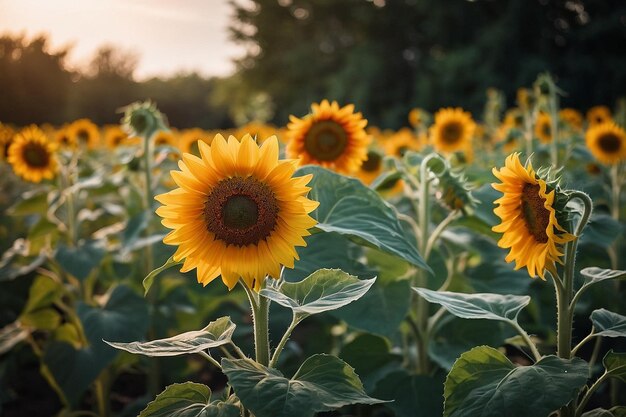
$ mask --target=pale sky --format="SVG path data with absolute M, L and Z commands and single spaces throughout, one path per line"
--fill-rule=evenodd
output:
M 68 62 L 72 65 L 85 65 L 97 48 L 104 44 L 111 44 L 139 54 L 139 61 L 136 76 L 139 80 L 158 75 L 171 75 L 180 71 L 196 71 L 204 75 L 227 75 L 234 70 L 232 59 L 242 55 L 243 49 L 229 40 L 227 31 L 232 12 L 227 0 L 0 0 L 0 33 L 25 34 L 29 38 L 42 33 L 48 33 L 53 47 L 73 46 Z

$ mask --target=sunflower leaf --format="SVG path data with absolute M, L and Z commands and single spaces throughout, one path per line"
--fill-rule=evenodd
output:
M 604 309 L 593 310 L 591 314 L 591 319 L 596 331 L 595 336 L 615 337 L 626 337 L 626 316 L 621 315 Z
M 626 279 L 626 271 L 622 270 L 603 269 L 596 267 L 588 267 L 580 271 L 581 275 L 586 279 L 586 285 L 589 285 L 608 280 L 616 280 Z
M 606 371 L 609 376 L 614 377 L 619 379 L 623 382 L 626 382 L 626 353 L 618 353 L 611 350 L 603 357 L 603 363 L 605 367 Z
M 196 353 L 212 348 L 230 343 L 232 335 L 236 326 L 228 317 L 222 317 L 210 323 L 202 330 L 186 332 L 173 337 L 145 342 L 137 342 L 123 343 L 104 341 L 111 346 L 135 354 L 140 354 L 148 356 L 173 356 Z
M 458 317 L 468 319 L 478 319 L 499 320 L 509 322 L 516 322 L 519 312 L 530 303 L 530 296 L 503 295 L 488 293 L 482 293 L 470 294 L 440 291 L 434 291 L 423 288 L 419 288 L 413 287 L 413 289 L 425 299 L 430 302 L 439 304 L 452 314 Z
M 315 272 L 300 282 L 293 283 L 285 282 L 278 288 L 269 287 L 260 291 L 260 295 L 270 299 L 283 306 L 292 309 L 294 315 L 298 315 L 301 319 L 310 315 L 337 309 L 346 305 L 362 297 L 377 279 L 361 280 L 338 269 L 322 269 Z
M 211 402 L 211 390 L 206 385 L 190 382 L 173 384 L 165 388 L 139 415 L 139 417 L 166 417 L 175 415 L 179 417 L 237 417 L 241 414 L 238 406 L 217 400 Z
M 165 270 L 170 268 L 183 262 L 181 261 L 175 261 L 172 255 L 163 265 L 157 268 L 152 271 L 144 278 L 143 282 L 144 292 L 144 297 L 148 293 L 150 289 L 153 284 L 155 277 Z
M 313 174 L 313 178 L 309 184 L 312 189 L 309 194 L 309 198 L 320 202 L 320 206 L 312 214 L 318 222 L 317 228 L 326 232 L 336 232 L 363 246 L 373 247 L 394 255 L 418 267 L 431 271 L 419 253 L 413 241 L 407 235 L 404 228 L 397 217 L 395 209 L 382 199 L 375 191 L 364 185 L 361 181 L 340 175 L 318 166 L 306 166 L 295 172 L 298 176 Z
M 546 356 L 532 366 L 515 366 L 504 354 L 493 348 L 486 346 L 478 346 L 465 353 L 456 361 L 446 379 L 444 390 L 444 417 L 468 417 L 478 415 L 485 417 L 508 416 L 514 417 L 537 416 L 546 416 L 575 398 L 580 388 L 584 386 L 588 377 L 588 364 L 580 358 L 567 360 L 552 356 Z
M 278 370 L 269 368 L 249 359 L 222 359 L 222 369 L 243 405 L 257 417 L 290 417 L 294 416 L 311 417 L 318 412 L 333 410 L 349 404 L 374 404 L 386 402 L 368 396 L 364 391 L 361 381 L 352 368 L 339 358 L 324 354 L 319 354 L 310 357 L 305 361 L 291 379 L 284 377 Z

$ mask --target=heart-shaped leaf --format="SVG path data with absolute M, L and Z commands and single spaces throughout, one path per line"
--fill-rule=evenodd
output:
M 222 317 L 210 323 L 202 330 L 186 332 L 173 337 L 146 342 L 135 342 L 125 343 L 104 341 L 111 346 L 135 354 L 140 354 L 148 356 L 173 356 L 196 353 L 212 348 L 224 345 L 230 342 L 231 338 L 236 326 L 230 319 L 230 317 Z
M 580 271 L 581 275 L 585 278 L 588 284 L 594 284 L 605 280 L 624 279 L 626 278 L 626 271 L 620 270 L 603 269 L 596 267 L 588 267 Z
M 368 280 L 361 280 L 340 270 L 334 269 L 323 269 L 315 272 L 300 282 L 293 283 L 283 282 L 278 289 L 271 287 L 261 290 L 260 294 L 283 306 L 293 310 L 294 314 L 302 318 L 315 314 L 337 309 L 358 299 L 364 295 L 376 280 L 375 278 Z
M 584 386 L 588 377 L 588 364 L 580 358 L 566 360 L 553 356 L 546 356 L 532 366 L 515 366 L 499 351 L 487 346 L 479 346 L 465 353 L 456 361 L 446 379 L 444 390 L 444 417 L 468 417 L 473 416 L 490 417 L 511 416 L 509 417 L 547 416 L 576 397 L 580 388 Z
M 291 379 L 284 377 L 278 370 L 268 368 L 249 359 L 222 359 L 222 369 L 243 405 L 257 417 L 290 417 L 294 416 L 311 417 L 318 412 L 333 410 L 349 404 L 373 404 L 385 402 L 369 397 L 364 391 L 360 380 L 351 367 L 337 357 L 321 354 L 308 358 Z
M 626 353 L 618 353 L 611 350 L 603 357 L 603 363 L 605 367 L 606 371 L 609 376 L 614 377 L 619 379 L 623 382 L 626 382 Z
M 591 318 L 595 329 L 595 335 L 609 337 L 626 337 L 626 316 L 611 312 L 605 309 L 600 309 L 592 311 Z
M 440 291 L 434 291 L 423 288 L 412 288 L 428 301 L 434 303 L 442 305 L 449 312 L 458 317 L 468 319 L 481 319 L 498 320 L 510 322 L 515 322 L 520 311 L 530 303 L 530 296 L 499 295 L 501 294 L 483 293 L 470 294 Z
M 296 175 L 301 175 L 313 174 L 313 178 L 309 184 L 312 189 L 308 197 L 321 203 L 312 215 L 319 221 L 317 228 L 329 232 L 335 232 L 345 236 L 361 245 L 373 247 L 394 255 L 416 266 L 431 271 L 419 253 L 412 239 L 407 236 L 404 228 L 397 217 L 395 209 L 386 202 L 373 190 L 366 186 L 359 180 L 343 176 L 318 166 L 309 165 L 302 168 L 297 171 Z
M 206 385 L 190 382 L 175 384 L 169 386 L 162 392 L 140 413 L 138 417 L 169 417 L 173 416 L 180 417 L 240 417 L 240 408 L 233 404 L 226 403 L 218 400 L 211 402 L 211 390 Z
M 69 247 L 59 243 L 55 256 L 55 260 L 60 264 L 63 269 L 80 280 L 84 280 L 100 263 L 106 252 L 99 241 L 89 241 L 77 247 Z

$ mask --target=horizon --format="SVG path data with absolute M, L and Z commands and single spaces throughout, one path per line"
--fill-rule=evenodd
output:
M 230 4 L 221 0 L 187 0 L 175 4 L 166 0 L 140 0 L 130 3 L 119 0 L 102 1 L 98 0 L 56 0 L 41 2 L 34 0 L 0 0 L 0 36 L 23 36 L 30 40 L 42 35 L 47 35 L 50 50 L 55 51 L 70 48 L 65 64 L 71 69 L 85 69 L 100 47 L 111 46 L 122 52 L 135 54 L 138 59 L 134 79 L 141 81 L 156 77 L 166 78 L 185 73 L 197 73 L 205 77 L 223 77 L 232 74 L 235 69 L 233 60 L 243 54 L 244 49 L 228 38 L 228 27 L 231 17 Z M 95 13 L 98 17 L 93 19 Z

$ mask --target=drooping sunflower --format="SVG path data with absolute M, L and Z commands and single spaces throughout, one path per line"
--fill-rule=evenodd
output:
M 574 130 L 581 130 L 583 126 L 583 117 L 581 113 L 577 110 L 572 108 L 565 108 L 559 111 L 559 118 Z
M 417 151 L 422 147 L 417 137 L 410 128 L 402 128 L 387 139 L 384 144 L 385 146 L 385 151 L 387 155 L 402 158 L 408 150 Z
M 172 230 L 164 239 L 165 244 L 178 245 L 174 260 L 185 260 L 181 271 L 185 272 L 196 268 L 198 281 L 205 285 L 221 275 L 223 281 L 231 290 L 241 277 L 248 286 L 258 291 L 265 276 L 279 277 L 281 264 L 293 269 L 294 259 L 299 259 L 295 247 L 307 245 L 303 237 L 309 235 L 308 229 L 317 223 L 309 215 L 319 204 L 306 198 L 312 176 L 292 177 L 297 165 L 296 160 L 278 160 L 279 150 L 277 138 L 269 138 L 260 148 L 248 134 L 239 141 L 231 135 L 227 142 L 221 135 L 217 135 L 210 146 L 201 140 L 198 144 L 200 158 L 186 152 L 179 163 L 180 171 L 171 171 L 178 188 L 155 198 L 164 205 L 156 210 L 164 225 Z
M 348 105 L 340 108 L 337 102 L 330 103 L 325 99 L 319 104 L 315 103 L 311 105 L 312 113 L 301 119 L 290 115 L 290 122 L 287 127 L 289 140 L 286 149 L 286 153 L 289 158 L 299 158 L 302 165 L 315 164 L 343 173 L 354 173 L 367 158 L 367 149 L 371 140 L 365 130 L 368 121 L 363 119 L 361 113 L 354 113 L 354 105 Z
M 587 111 L 586 116 L 588 123 L 590 127 L 612 121 L 612 115 L 610 109 L 606 106 L 594 106 Z
M 623 128 L 611 121 L 605 123 L 593 126 L 588 129 L 585 136 L 587 146 L 595 158 L 604 164 L 611 165 L 616 164 L 622 161 L 626 160 L 626 133 Z
M 560 257 L 564 254 L 559 250 L 561 245 L 575 238 L 558 224 L 556 215 L 555 204 L 555 198 L 556 190 L 548 191 L 548 185 L 545 180 L 538 177 L 529 162 L 526 167 L 522 165 L 519 159 L 519 153 L 513 153 L 507 157 L 504 167 L 499 170 L 494 167 L 493 174 L 503 183 L 492 183 L 493 188 L 505 194 L 494 202 L 500 206 L 494 209 L 494 213 L 501 219 L 501 223 L 493 227 L 492 230 L 503 235 L 497 246 L 511 249 L 506 258 L 507 262 L 516 261 L 515 270 L 526 267 L 531 277 L 538 276 L 545 280 L 544 274 L 546 269 L 551 272 L 555 272 L 555 262 L 561 262 Z
M 468 149 L 471 145 L 471 141 L 475 131 L 476 125 L 470 113 L 464 111 L 460 108 L 445 108 L 439 110 L 434 117 L 434 123 L 430 128 L 430 141 L 436 150 L 443 153 L 451 153 Z
M 68 128 L 68 133 L 71 138 L 72 142 L 88 149 L 94 149 L 99 145 L 100 135 L 98 127 L 88 119 L 80 119 L 71 123 Z
M 55 176 L 58 166 L 55 151 L 57 147 L 55 143 L 50 142 L 43 132 L 37 126 L 33 125 L 24 129 L 15 135 L 14 139 L 8 150 L 8 161 L 12 166 L 15 173 L 24 179 L 31 182 L 38 183 L 45 179 L 51 179 Z
M 534 132 L 536 137 L 543 143 L 550 143 L 552 140 L 552 133 L 551 118 L 548 114 L 544 112 L 540 112 L 537 117 L 534 128 Z

